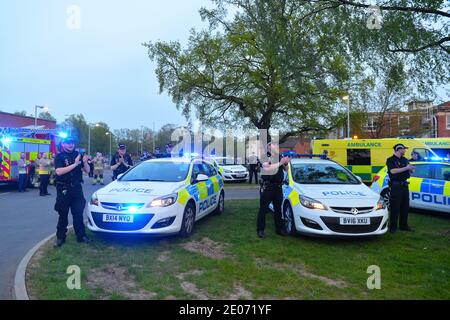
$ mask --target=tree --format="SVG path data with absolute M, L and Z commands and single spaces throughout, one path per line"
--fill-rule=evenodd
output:
M 199 119 L 210 125 L 224 124 L 229 127 L 240 125 L 266 129 L 274 127 L 285 131 L 287 136 L 304 132 L 325 130 L 333 127 L 337 120 L 339 107 L 336 101 L 346 90 L 351 73 L 355 80 L 361 71 L 351 63 L 352 59 L 339 35 L 339 25 L 332 12 L 324 12 L 322 19 L 301 19 L 315 7 L 314 3 L 299 6 L 296 0 L 216 0 L 215 10 L 200 9 L 201 17 L 209 22 L 209 31 L 192 31 L 187 48 L 182 48 L 179 42 L 160 42 L 144 44 L 148 49 L 150 59 L 157 62 L 156 72 L 160 85 L 160 92 L 167 91 L 186 117 L 190 115 L 191 109 L 195 108 Z M 225 5 L 234 5 L 239 12 L 229 21 Z
M 27 116 L 26 111 L 24 110 L 22 111 L 15 111 L 14 114 L 16 115 L 23 116 Z
M 53 121 L 56 121 L 56 118 L 53 116 L 47 111 L 45 112 L 43 112 L 39 113 L 39 118 L 41 119 Z

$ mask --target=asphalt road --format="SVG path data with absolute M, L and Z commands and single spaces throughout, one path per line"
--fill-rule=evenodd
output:
M 0 186 L 0 296 L 0 300 L 13 299 L 13 282 L 16 269 L 21 260 L 30 249 L 43 239 L 56 231 L 57 215 L 53 208 L 56 197 L 56 192 L 55 187 L 49 185 L 49 192 L 52 196 L 40 197 L 38 189 L 29 189 L 29 192 L 23 193 L 18 193 L 15 188 L 8 186 Z M 258 189 L 252 188 L 243 188 L 235 189 L 231 188 L 226 190 L 226 199 L 254 199 L 259 197 Z M 86 200 L 89 200 L 93 192 L 101 187 L 99 186 L 92 186 L 85 177 L 84 192 Z M 109 178 L 112 174 L 108 173 L 104 176 Z M 110 183 L 110 179 L 104 181 Z

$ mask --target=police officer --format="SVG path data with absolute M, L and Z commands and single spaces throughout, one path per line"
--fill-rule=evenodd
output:
M 82 188 L 83 176 L 83 171 L 89 174 L 88 156 L 81 157 L 81 154 L 75 150 L 75 141 L 73 137 L 67 137 L 62 142 L 62 152 L 55 157 L 55 164 L 56 182 L 57 196 L 54 209 L 59 213 L 59 218 L 57 226 L 57 239 L 55 243 L 55 247 L 60 247 L 65 243 L 68 221 L 68 213 L 70 208 L 73 218 L 73 224 L 76 236 L 78 242 L 83 243 L 89 243 L 90 241 L 85 232 L 85 228 L 83 220 L 83 213 L 86 202 L 84 197 Z
M 118 176 L 119 175 L 126 172 L 129 168 L 133 166 L 133 162 L 130 155 L 126 152 L 126 146 L 122 144 L 121 144 L 116 154 L 112 157 L 110 165 L 111 165 L 111 169 L 113 172 L 113 180 L 116 180 Z
M 282 185 L 284 178 L 284 172 L 291 159 L 287 157 L 275 159 L 274 157 L 279 154 L 279 145 L 273 142 L 268 144 L 268 161 L 263 163 L 261 173 L 260 205 L 257 221 L 257 233 L 258 237 L 263 238 L 265 237 L 264 228 L 265 230 L 265 217 L 269 209 L 270 202 L 272 203 L 274 208 L 274 217 L 276 233 L 280 235 L 285 235 L 282 216 L 281 208 L 283 196 L 282 189 Z
M 390 180 L 390 232 L 394 233 L 397 231 L 398 223 L 398 218 L 400 217 L 399 229 L 405 231 L 414 231 L 408 226 L 409 194 L 408 180 L 410 177 L 410 173 L 414 171 L 415 167 L 409 163 L 409 162 L 404 156 L 408 148 L 401 144 L 394 145 L 394 154 L 392 157 L 388 158 L 386 163 Z
M 249 167 L 249 184 L 252 184 L 252 180 L 254 176 L 255 182 L 256 185 L 258 182 L 258 166 L 260 163 L 259 159 L 258 158 L 255 153 L 256 152 L 252 152 L 248 159 Z

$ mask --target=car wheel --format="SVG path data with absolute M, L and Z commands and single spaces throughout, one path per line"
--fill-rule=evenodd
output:
M 219 201 L 214 213 L 218 215 L 221 215 L 224 211 L 224 193 L 223 190 L 220 194 L 219 199 Z
M 285 232 L 290 235 L 295 235 L 296 231 L 294 218 L 293 214 L 293 210 L 291 206 L 288 202 L 286 202 L 283 207 L 283 211 L 284 221 Z
M 186 206 L 184 211 L 182 224 L 180 232 L 181 237 L 188 237 L 192 234 L 194 230 L 195 220 L 195 208 L 191 201 Z
M 381 197 L 382 197 L 385 203 L 388 210 L 390 210 L 390 189 L 388 188 L 382 191 L 384 192 L 381 193 Z

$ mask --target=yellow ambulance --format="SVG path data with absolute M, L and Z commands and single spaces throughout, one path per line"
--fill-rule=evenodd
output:
M 417 152 L 422 159 L 428 158 L 437 157 L 436 153 L 429 148 L 422 142 L 415 139 L 350 139 L 346 140 L 328 139 L 324 140 L 316 140 L 312 141 L 312 149 L 314 154 L 323 154 L 325 150 L 328 151 L 328 158 L 348 168 L 351 172 L 360 177 L 364 182 L 368 183 L 372 182 L 373 178 L 386 164 L 386 159 L 394 154 L 393 147 L 400 142 L 409 148 L 405 156 L 410 160 L 412 152 Z
M 443 158 L 447 158 L 447 155 L 450 154 L 450 138 L 423 138 L 419 139 L 416 140 L 418 140 L 425 144 L 428 148 L 432 149 L 439 157 Z

